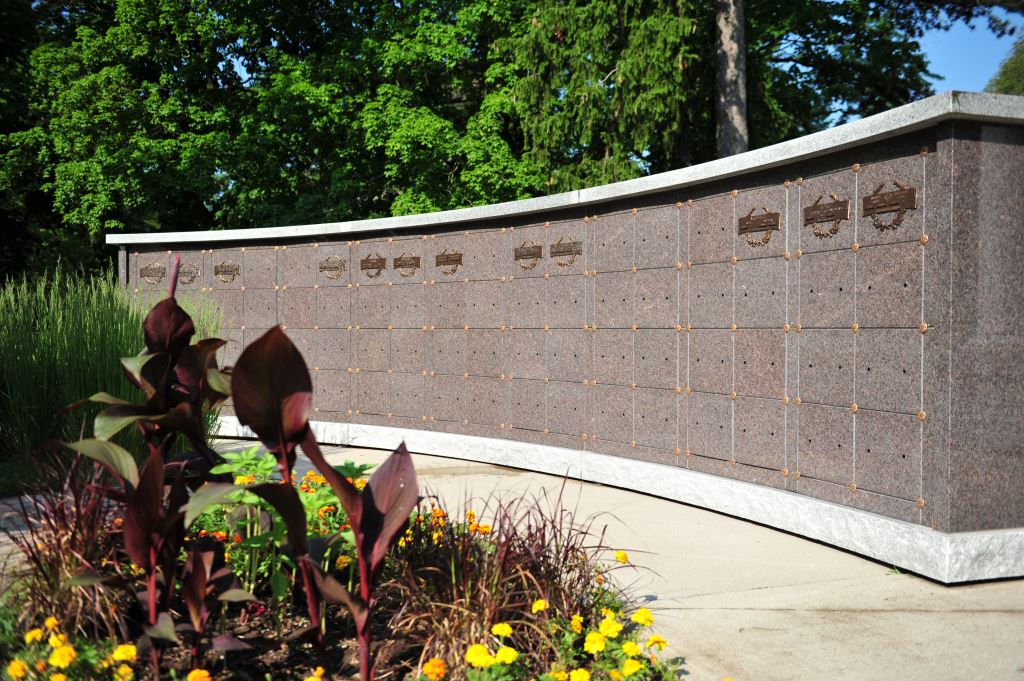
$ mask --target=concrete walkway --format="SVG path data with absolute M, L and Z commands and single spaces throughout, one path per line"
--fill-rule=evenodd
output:
M 566 505 L 577 505 L 581 517 L 600 512 L 610 546 L 627 550 L 639 570 L 615 572 L 619 581 L 632 581 L 632 592 L 648 599 L 656 618 L 655 629 L 670 641 L 670 652 L 684 658 L 685 679 L 696 681 L 761 681 L 823 679 L 923 681 L 1024 680 L 1024 579 L 947 587 L 823 545 L 731 517 L 619 489 L 460 460 L 416 455 L 414 459 L 422 488 L 440 496 L 453 511 L 463 499 L 534 494 L 544 489 L 555 495 L 564 483 Z M 351 459 L 359 463 L 380 463 L 387 452 L 330 447 L 324 450 L 332 464 Z

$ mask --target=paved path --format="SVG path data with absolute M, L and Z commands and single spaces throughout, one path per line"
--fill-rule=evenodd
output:
M 877 562 L 752 523 L 677 503 L 608 487 L 471 462 L 418 455 L 414 457 L 421 485 L 445 499 L 450 508 L 465 498 L 557 491 L 565 484 L 566 504 L 577 504 L 580 514 L 604 513 L 609 544 L 626 549 L 639 569 L 632 575 L 634 592 L 648 599 L 657 619 L 656 629 L 670 641 L 670 652 L 685 658 L 686 679 L 694 681 L 772 681 L 781 680 L 948 681 L 999 680 L 1024 681 L 1024 579 L 948 587 L 911 575 L 898 573 Z M 324 450 L 330 461 L 380 462 L 387 453 L 334 447 Z

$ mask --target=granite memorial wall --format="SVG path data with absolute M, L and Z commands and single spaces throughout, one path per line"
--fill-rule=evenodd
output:
M 304 236 L 132 244 L 124 246 L 123 274 L 133 292 L 165 288 L 173 255 L 182 254 L 179 288 L 216 300 L 225 312 L 226 364 L 269 328 L 280 324 L 305 355 L 315 384 L 315 420 L 512 440 L 621 458 L 621 484 L 628 487 L 632 460 L 695 471 L 795 493 L 948 533 L 1024 526 L 1021 399 L 1024 376 L 1021 367 L 1024 200 L 1024 127 L 999 122 L 944 120 L 871 141 L 682 186 L 578 205 L 504 215 L 411 227 L 358 229 Z

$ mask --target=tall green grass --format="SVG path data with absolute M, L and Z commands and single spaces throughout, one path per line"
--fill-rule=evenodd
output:
M 91 421 L 98 408 L 92 407 L 62 415 L 58 412 L 67 405 L 101 391 L 135 402 L 142 402 L 142 394 L 124 377 L 119 358 L 137 354 L 144 346 L 142 323 L 151 306 L 165 294 L 154 292 L 151 296 L 135 300 L 111 273 L 87 276 L 76 275 L 58 268 L 54 273 L 7 282 L 0 292 L 0 473 L 0 496 L 17 490 L 34 480 L 34 459 L 40 444 L 55 439 L 71 440 L 91 433 Z M 222 314 L 211 302 L 182 295 L 178 300 L 194 319 L 198 338 L 219 336 Z M 139 451 L 143 441 L 134 428 L 119 434 L 120 443 L 131 451 Z

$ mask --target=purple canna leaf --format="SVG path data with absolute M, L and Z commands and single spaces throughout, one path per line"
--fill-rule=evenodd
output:
M 147 316 L 143 324 L 145 344 L 149 353 L 168 353 L 172 355 L 178 355 L 188 347 L 195 330 L 192 319 L 178 304 L 175 298 L 169 297 L 162 300 L 155 305 Z
M 392 454 L 374 473 L 364 490 L 364 505 L 363 526 L 370 517 L 377 535 L 371 535 L 367 526 L 365 540 L 370 550 L 370 566 L 374 578 L 382 567 L 386 553 L 398 532 L 404 527 L 418 501 L 418 488 L 415 469 L 405 444 L 403 441 Z M 375 511 L 371 514 L 365 510 L 371 507 Z
M 268 449 L 278 456 L 284 478 L 290 481 L 290 472 L 294 464 L 294 448 L 304 435 L 312 408 L 312 382 L 306 365 L 301 355 L 279 326 L 271 329 L 243 351 L 231 374 L 231 389 L 235 412 L 240 422 L 253 430 Z
M 222 634 L 213 638 L 211 644 L 211 650 L 224 652 L 235 651 L 251 650 L 252 646 L 237 638 L 229 634 Z

